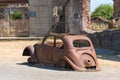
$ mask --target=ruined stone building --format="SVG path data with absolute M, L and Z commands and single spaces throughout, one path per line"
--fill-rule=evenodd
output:
M 28 14 L 29 18 L 29 23 L 28 28 L 29 26 L 28 30 L 29 28 L 28 36 L 44 36 L 54 24 L 55 26 L 57 21 L 58 20 L 54 19 L 54 15 L 57 15 L 55 14 L 53 13 L 56 11 L 56 7 L 59 8 L 63 7 L 62 8 L 65 14 L 63 16 L 61 20 L 60 18 L 62 25 L 61 24 L 62 28 L 61 27 L 57 27 L 60 28 L 64 31 L 61 32 L 81 33 L 79 32 L 81 31 L 85 31 L 87 27 L 88 29 L 90 26 L 90 13 L 89 15 L 90 9 L 90 0 L 23 0 L 25 1 L 21 0 L 0 0 L 0 5 L 6 5 L 6 4 L 11 3 L 19 4 L 20 3 L 24 3 L 29 5 L 28 10 L 26 14 Z M 120 0 L 113 0 L 114 2 L 114 19 L 118 20 L 120 15 L 120 8 L 118 7 L 120 7 L 119 3 L 120 5 Z M 9 15 L 7 12 L 6 15 Z M 1 18 L 3 18 L 3 16 L 0 17 Z M 1 14 L 3 14 L 4 13 L 0 13 Z M 5 16 L 6 18 L 8 17 L 6 16 Z M 58 16 L 56 16 L 58 18 L 59 20 Z M 3 3 L 7 3 L 5 4 Z
M 0 0 L 0 37 L 13 36 L 19 36 L 19 34 L 27 31 L 27 36 L 28 34 L 28 21 L 29 23 L 28 19 L 29 13 L 28 7 L 27 3 L 28 5 L 28 0 Z M 22 19 L 20 20 L 15 20 L 11 18 L 11 14 L 15 12 L 20 12 L 22 17 Z
M 29 26 L 30 30 L 30 36 L 44 36 L 48 31 L 53 24 L 54 26 L 53 21 L 53 8 L 57 6 L 58 7 L 62 6 L 63 8 L 65 5 L 65 23 L 64 21 L 65 25 L 64 28 L 63 28 L 65 32 L 68 32 L 79 33 L 81 29 L 83 32 L 87 26 L 88 28 L 90 23 L 90 18 L 89 14 L 90 10 L 90 0 L 70 0 L 68 1 L 70 2 L 66 3 L 68 0 L 29 0 L 29 6 L 30 4 L 29 11 L 31 15 L 30 16 L 30 22 Z M 77 1 L 77 3 L 73 3 L 75 2 Z
M 66 22 L 61 22 L 66 24 L 63 25 L 64 32 L 80 33 L 79 32 L 80 30 L 85 31 L 87 27 L 88 29 L 90 26 L 90 13 L 89 15 L 90 9 L 90 0 L 29 0 L 29 6 L 30 4 L 29 11 L 31 15 L 30 14 L 29 27 L 29 36 L 43 36 L 47 33 L 51 26 L 53 26 L 54 22 L 53 17 L 53 8 L 57 6 L 57 7 L 61 6 L 64 7 L 65 5 L 65 20 L 61 20 Z M 113 0 L 114 2 L 114 19 L 116 19 L 118 19 L 120 15 L 120 0 Z M 65 2 L 70 1 L 67 3 Z M 117 20 L 116 21 L 118 24 L 119 22 L 117 22 Z M 78 3 L 75 3 L 76 2 Z M 77 25 L 79 26 L 76 26 Z

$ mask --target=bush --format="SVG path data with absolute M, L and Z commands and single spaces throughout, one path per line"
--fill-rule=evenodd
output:
M 18 11 L 16 11 L 10 14 L 11 19 L 22 19 L 22 12 Z
M 102 4 L 96 8 L 95 11 L 92 12 L 91 17 L 102 17 L 108 20 L 112 20 L 113 18 L 113 5 L 106 4 Z

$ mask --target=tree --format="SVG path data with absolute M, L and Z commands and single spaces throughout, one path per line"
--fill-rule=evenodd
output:
M 95 11 L 92 12 L 91 17 L 102 17 L 108 20 L 112 20 L 113 18 L 113 5 L 107 4 L 102 4 L 96 8 Z

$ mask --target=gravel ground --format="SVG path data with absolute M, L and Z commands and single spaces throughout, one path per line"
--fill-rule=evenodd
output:
M 37 42 L 35 41 L 4 41 L 0 42 L 0 80 L 75 80 L 73 79 L 78 80 L 120 80 L 120 55 L 109 55 L 108 57 L 108 54 L 100 54 L 98 55 L 99 59 L 99 64 L 100 62 L 101 68 L 102 70 L 98 72 L 85 72 L 67 71 L 61 70 L 48 67 L 41 67 L 37 65 L 27 65 L 29 64 L 25 63 L 27 58 L 27 57 L 20 56 L 22 55 L 22 52 L 25 46 L 30 45 L 32 45 Z

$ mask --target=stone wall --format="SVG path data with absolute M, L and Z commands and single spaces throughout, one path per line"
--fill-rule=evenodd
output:
M 82 13 L 83 17 L 83 25 L 85 31 L 87 29 L 85 28 L 90 28 L 91 27 L 91 23 L 90 12 L 90 1 L 92 0 L 83 0 L 82 5 L 83 3 L 83 15 Z
M 36 37 L 41 36 L 45 36 L 48 31 L 52 25 L 52 6 L 53 8 L 52 4 L 52 0 L 29 0 L 30 8 L 29 6 L 30 17 L 29 24 L 30 30 L 29 34 L 31 35 L 29 36 L 38 36 Z
M 30 29 L 30 33 L 29 31 L 30 36 L 45 36 L 45 35 L 48 31 L 52 25 L 52 16 L 53 10 L 52 10 L 55 5 L 59 6 L 62 5 L 62 6 L 66 4 L 63 3 L 66 3 L 67 0 L 29 0 L 30 7 L 29 8 L 30 14 L 32 14 L 29 21 L 30 21 L 29 25 Z M 67 28 L 65 28 L 65 32 L 77 32 L 79 33 L 81 31 L 85 31 L 86 27 L 89 27 L 90 25 L 90 14 L 89 16 L 90 8 L 90 0 L 70 0 L 70 4 L 69 2 L 68 7 L 67 9 L 69 9 L 65 11 L 67 15 L 65 25 L 67 26 L 63 26 Z M 79 19 L 78 21 L 78 19 L 74 19 L 76 17 L 80 18 Z M 76 28 L 75 26 L 77 25 L 75 23 L 79 24 Z M 78 1 L 80 3 L 77 3 Z M 74 3 L 74 7 L 73 5 Z M 71 12 L 72 10 L 72 14 Z M 74 20 L 73 22 L 73 18 Z M 76 5 L 77 4 L 77 7 Z
M 114 18 L 113 23 L 114 23 L 114 27 L 120 28 L 120 0 L 113 0 L 114 2 L 114 15 L 113 13 Z
M 114 2 L 114 18 L 120 17 L 120 0 L 113 0 Z
M 107 30 L 99 33 L 95 33 L 91 35 L 90 36 L 91 39 L 95 46 L 98 47 L 109 48 L 116 49 L 120 50 L 120 30 Z

